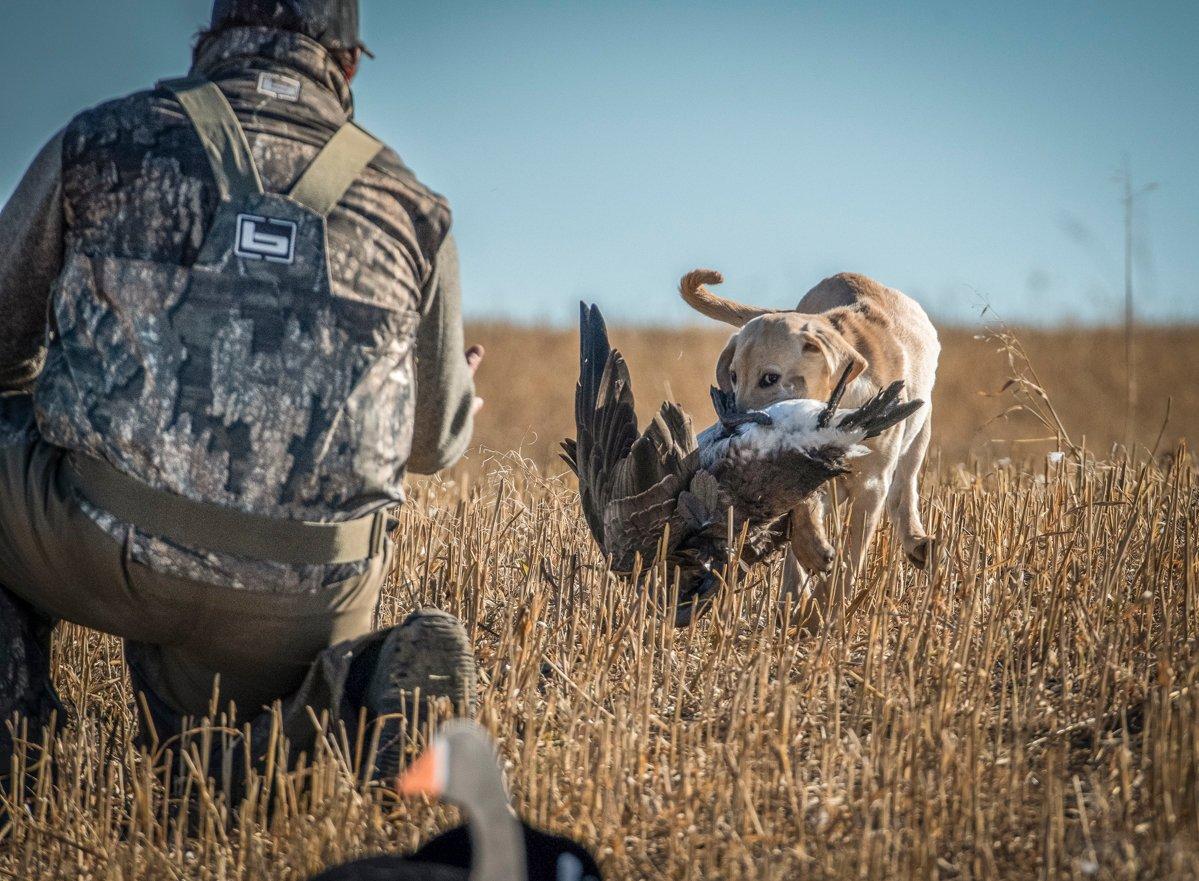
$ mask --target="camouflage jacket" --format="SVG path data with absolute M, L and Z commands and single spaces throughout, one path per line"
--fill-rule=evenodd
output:
M 0 218 L 0 245 L 13 244 L 16 256 L 0 263 L 0 308 L 18 320 L 0 344 L 0 390 L 34 387 L 37 431 L 48 442 L 101 457 L 153 486 L 201 501 L 282 518 L 329 521 L 348 519 L 401 500 L 404 466 L 431 472 L 458 458 L 469 437 L 473 389 L 463 361 L 456 262 L 445 201 L 419 183 L 390 150 L 380 152 L 327 219 L 328 280 L 333 294 L 329 307 L 292 314 L 240 306 L 204 363 L 205 408 L 190 403 L 170 346 L 159 345 L 163 316 L 175 306 L 215 215 L 219 197 L 202 145 L 171 93 L 155 88 L 80 113 L 39 157 Z M 208 41 L 191 71 L 218 84 L 239 117 L 267 191 L 286 191 L 353 110 L 348 84 L 323 48 L 302 35 L 240 27 Z M 358 564 L 296 569 L 182 548 L 89 510 L 137 558 L 163 572 L 251 589 L 312 589 L 346 578 Z

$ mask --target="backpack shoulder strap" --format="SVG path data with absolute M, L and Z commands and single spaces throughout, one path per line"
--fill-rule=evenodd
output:
M 346 122 L 325 145 L 288 193 L 290 198 L 321 216 L 327 216 L 366 167 L 383 148 L 383 144 L 353 123 Z
M 205 79 L 184 78 L 163 81 L 158 85 L 171 91 L 179 101 L 203 143 L 219 188 L 222 201 L 238 201 L 244 197 L 264 193 L 259 172 L 254 164 L 245 133 L 227 99 L 215 84 Z

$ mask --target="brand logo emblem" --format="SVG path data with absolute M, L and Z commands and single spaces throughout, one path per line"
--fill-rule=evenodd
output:
M 240 213 L 237 218 L 237 229 L 235 247 L 235 254 L 240 257 L 290 264 L 294 263 L 294 254 L 297 226 L 294 222 Z
M 302 84 L 300 80 L 292 77 L 276 73 L 262 72 L 258 78 L 257 91 L 270 97 L 291 102 L 297 102 L 300 97 Z

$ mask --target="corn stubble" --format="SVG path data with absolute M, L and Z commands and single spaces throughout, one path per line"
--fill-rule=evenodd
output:
M 518 807 L 531 821 L 592 843 L 611 878 L 1192 878 L 1199 869 L 1199 696 L 1196 679 L 1199 483 L 1191 455 L 1182 446 L 1149 462 L 1097 461 L 1072 452 L 1059 464 L 946 469 L 925 477 L 926 522 L 940 540 L 938 562 L 930 572 L 912 571 L 887 529 L 876 539 L 866 573 L 850 589 L 852 613 L 811 637 L 782 630 L 775 620 L 781 566 L 752 572 L 729 583 L 713 611 L 694 627 L 675 631 L 654 598 L 669 590 L 672 575 L 650 561 L 632 585 L 607 574 L 582 523 L 572 483 L 542 474 L 515 455 L 491 457 L 474 481 L 421 483 L 401 517 L 395 572 L 380 610 L 380 626 L 394 623 L 416 605 L 438 605 L 463 617 L 480 651 L 482 721 L 498 735 Z M 0 876 L 17 878 L 292 879 L 363 852 L 404 849 L 456 819 L 453 810 L 400 800 L 360 773 L 372 746 L 334 727 L 317 753 L 289 772 L 285 744 L 275 743 L 269 767 L 252 777 L 243 803 L 230 807 L 215 784 L 230 769 L 206 767 L 204 744 L 237 729 L 228 716 L 146 753 L 130 747 L 134 706 L 116 640 L 68 626 L 57 641 L 57 681 L 79 714 L 58 740 L 25 751 L 21 791 L 0 836 Z M 171 790 L 164 787 L 167 766 L 182 753 L 186 774 Z

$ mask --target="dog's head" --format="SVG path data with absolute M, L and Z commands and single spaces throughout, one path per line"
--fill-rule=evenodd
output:
M 851 383 L 868 367 L 867 361 L 831 324 L 819 316 L 790 312 L 772 312 L 752 319 L 732 336 L 718 360 L 716 375 L 718 387 L 735 394 L 737 406 L 742 409 L 761 409 L 778 401 L 799 398 L 826 399 L 843 372 L 849 366 Z
M 850 368 L 849 381 L 856 379 L 868 366 L 868 362 L 827 319 L 821 316 L 752 306 L 716 295 L 706 285 L 722 283 L 723 277 L 716 270 L 696 269 L 680 280 L 680 294 L 687 303 L 705 315 L 741 328 L 730 340 L 719 359 L 717 367 L 717 382 L 722 391 L 734 393 L 737 407 L 743 410 L 760 409 L 778 401 L 797 398 L 825 400 L 846 369 Z

